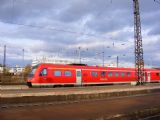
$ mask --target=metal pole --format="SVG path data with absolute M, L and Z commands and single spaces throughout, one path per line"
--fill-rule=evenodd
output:
M 79 62 L 81 65 L 81 47 L 78 47 L 79 51 Z
M 3 66 L 3 73 L 2 82 L 3 84 L 3 79 L 5 79 L 6 67 L 6 45 L 4 45 L 4 53 Z
M 150 64 L 151 68 L 153 68 L 153 64 L 152 59 L 151 57 L 151 66 Z
M 22 57 L 22 81 L 21 82 L 23 83 L 24 76 L 23 72 L 24 73 L 23 69 L 24 67 L 24 49 L 22 49 L 22 54 L 23 52 Z
M 103 61 L 103 68 L 104 66 L 104 51 L 102 53 L 103 59 L 102 63 Z
M 4 45 L 4 56 L 3 65 L 5 68 L 6 64 L 6 45 Z
M 24 49 L 22 49 L 23 55 L 23 61 L 22 65 L 24 68 Z
M 119 66 L 119 57 L 117 55 L 117 69 Z
M 4 45 L 4 53 L 3 66 L 3 74 L 5 74 L 6 61 L 6 45 Z
M 103 62 L 102 60 L 103 66 L 104 68 L 104 41 L 103 43 L 103 48 L 102 55 L 103 59 L 102 57 Z
M 144 66 L 143 51 L 142 41 L 141 28 L 141 22 L 140 18 L 139 5 L 139 0 L 133 0 L 134 14 L 134 32 L 135 48 L 135 71 L 137 79 L 137 83 L 139 84 L 143 84 L 144 80 Z

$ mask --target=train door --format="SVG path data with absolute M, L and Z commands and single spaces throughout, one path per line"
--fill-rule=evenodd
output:
M 76 85 L 81 85 L 82 84 L 82 80 L 81 69 L 76 69 Z
M 150 72 L 147 72 L 147 82 L 150 82 L 151 78 L 151 76 Z

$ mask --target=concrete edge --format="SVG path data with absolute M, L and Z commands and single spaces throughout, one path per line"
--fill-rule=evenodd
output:
M 148 89 L 144 90 L 128 91 L 111 92 L 98 93 L 82 94 L 77 94 L 61 95 L 55 95 L 39 96 L 29 96 L 15 97 L 11 97 L 13 98 L 9 97 L 1 98 L 1 105 L 18 104 L 22 104 L 35 103 L 39 103 L 56 102 L 66 102 L 77 101 L 90 100 L 103 99 L 117 97 L 127 96 L 138 95 L 152 93 L 156 93 L 160 92 L 160 89 Z

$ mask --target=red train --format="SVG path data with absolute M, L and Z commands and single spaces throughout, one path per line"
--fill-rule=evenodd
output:
M 28 81 L 27 79 L 28 86 L 45 86 L 64 85 L 77 85 L 96 84 L 105 84 L 124 83 L 136 83 L 135 69 L 133 68 L 118 68 L 91 66 L 74 64 L 70 65 L 50 64 L 40 64 L 34 67 L 33 67 L 32 71 L 29 76 Z M 145 69 L 145 82 L 160 82 L 160 69 Z

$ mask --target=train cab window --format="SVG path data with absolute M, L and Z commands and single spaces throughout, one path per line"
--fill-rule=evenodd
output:
M 131 75 L 131 73 L 129 72 L 127 72 L 127 76 L 130 77 Z
M 59 70 L 55 70 L 54 72 L 54 76 L 61 76 L 61 71 Z
M 106 77 L 106 72 L 104 71 L 101 72 L 101 77 Z
M 125 75 L 124 71 L 123 73 L 122 71 L 121 76 L 124 77 Z
M 156 76 L 160 76 L 160 73 L 156 73 Z
M 116 72 L 115 75 L 117 78 L 119 76 L 119 72 Z
M 45 68 L 40 72 L 40 76 L 47 76 L 47 69 Z
M 71 76 L 71 71 L 65 71 L 64 74 L 64 76 Z
M 113 76 L 113 73 L 112 72 L 108 72 L 108 76 L 111 77 Z
M 97 77 L 98 76 L 98 72 L 92 71 L 91 74 L 93 77 Z

